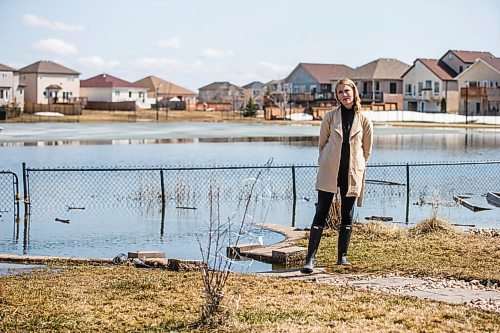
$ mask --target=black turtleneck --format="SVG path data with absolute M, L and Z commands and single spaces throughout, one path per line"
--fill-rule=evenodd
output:
M 350 132 L 353 122 L 355 113 L 354 106 L 350 109 L 348 109 L 341 104 L 341 116 L 343 135 L 343 139 L 341 152 L 340 165 L 338 177 L 338 187 L 347 187 L 348 181 L 349 162 L 350 156 L 350 146 L 349 142 Z

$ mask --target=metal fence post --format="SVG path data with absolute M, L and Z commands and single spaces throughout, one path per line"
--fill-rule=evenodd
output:
M 161 186 L 161 193 L 162 209 L 164 208 L 165 204 L 165 196 L 164 179 L 164 173 L 163 169 L 160 170 Z
M 292 165 L 292 201 L 293 199 L 292 208 L 292 227 L 295 227 L 295 223 L 296 207 L 296 200 L 297 202 L 296 195 L 296 182 L 295 165 Z
M 29 214 L 29 212 L 28 205 L 30 204 L 28 186 L 28 177 L 27 173 L 26 164 L 25 162 L 22 163 L 23 177 L 23 188 L 24 196 L 25 210 L 25 214 Z
M 161 237 L 165 236 L 164 235 L 164 231 L 165 211 L 165 197 L 164 178 L 164 173 L 163 169 L 160 170 L 161 186 L 161 202 L 162 200 L 161 215 L 160 234 Z
M 407 225 L 409 222 L 409 212 L 410 194 L 410 184 L 409 169 L 409 165 L 407 162 L 406 167 L 406 214 L 405 221 Z

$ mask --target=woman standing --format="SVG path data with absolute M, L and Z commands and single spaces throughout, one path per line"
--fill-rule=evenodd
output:
M 316 185 L 318 193 L 318 200 L 315 213 L 310 232 L 307 257 L 305 266 L 301 269 L 301 273 L 308 274 L 313 272 L 315 257 L 334 195 L 340 190 L 341 212 L 341 223 L 338 240 L 338 265 L 350 265 L 346 258 L 352 230 L 354 206 L 357 197 L 358 208 L 362 205 L 366 164 L 371 154 L 373 133 L 373 126 L 370 120 L 360 112 L 361 108 L 359 93 L 355 84 L 350 79 L 344 78 L 339 81 L 335 88 L 336 97 L 341 106 L 326 113 L 321 124 L 319 143 L 318 171 Z

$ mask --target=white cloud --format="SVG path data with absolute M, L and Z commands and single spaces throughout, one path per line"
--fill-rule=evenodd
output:
M 32 45 L 34 50 L 44 52 L 51 53 L 61 55 L 69 55 L 78 53 L 76 47 L 63 41 L 59 39 L 43 39 Z
M 75 32 L 84 30 L 84 25 L 76 25 L 66 24 L 61 22 L 55 21 L 51 21 L 45 18 L 36 16 L 31 14 L 26 14 L 23 18 L 24 23 L 28 26 L 33 27 L 37 27 L 46 28 L 55 31 Z
M 206 58 L 225 58 L 230 57 L 234 55 L 234 51 L 231 50 L 227 51 L 222 50 L 218 49 L 211 48 L 207 48 L 202 51 L 202 56 Z
M 290 72 L 290 67 L 263 61 L 257 64 L 258 68 L 262 70 L 268 71 L 279 74 L 284 74 Z
M 143 69 L 153 71 L 174 71 L 186 73 L 188 72 L 192 72 L 201 68 L 204 62 L 198 60 L 192 63 L 187 63 L 179 60 L 166 58 L 157 58 L 145 57 L 138 59 L 134 60 L 131 64 L 132 67 L 139 69 Z
M 78 60 L 79 63 L 84 66 L 94 68 L 112 68 L 117 66 L 121 63 L 118 61 L 113 60 L 111 61 L 107 61 L 98 56 L 92 56 L 88 57 L 80 57 Z
M 156 69 L 182 69 L 187 66 L 181 61 L 173 59 L 161 58 L 156 58 L 144 57 L 146 58 L 141 58 L 134 61 L 133 64 L 136 67 L 143 69 L 155 70 Z
M 181 48 L 181 44 L 180 40 L 176 37 L 173 37 L 167 40 L 161 40 L 157 42 L 158 47 L 162 48 L 178 50 Z

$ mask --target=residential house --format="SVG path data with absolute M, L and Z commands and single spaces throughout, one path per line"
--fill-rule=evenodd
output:
M 383 108 L 403 110 L 403 81 L 401 77 L 411 66 L 396 59 L 379 58 L 355 69 L 351 71 L 348 75 L 356 84 L 360 95 L 362 105 L 367 106 L 371 108 L 377 105 Z M 334 80 L 333 83 L 335 83 L 339 80 Z
M 468 115 L 500 115 L 500 58 L 492 56 L 479 58 L 456 77 L 457 82 L 460 89 L 460 113 L 464 115 L 466 111 Z
M 429 59 L 417 58 L 412 65 L 402 76 L 404 89 L 404 110 L 423 112 L 437 112 L 458 113 L 458 85 L 455 79 L 456 72 L 443 62 L 436 59 Z
M 499 80 L 495 68 L 497 60 L 490 52 L 474 51 L 449 50 L 439 59 L 417 59 L 409 70 L 402 75 L 405 92 L 405 109 L 413 111 L 459 113 L 464 114 L 469 105 L 465 101 L 469 97 L 465 95 L 470 91 L 466 87 L 471 85 L 475 88 L 483 83 L 489 85 L 483 88 L 493 88 Z M 499 92 L 495 89 L 470 90 L 474 111 L 478 115 L 496 107 L 498 110 L 498 103 L 495 96 Z M 473 70 L 463 75 L 469 68 L 474 66 Z M 477 64 L 482 59 L 481 63 Z
M 229 82 L 215 82 L 210 84 L 203 87 L 199 88 L 199 93 L 198 98 L 199 102 L 206 104 L 227 104 L 231 105 L 232 110 L 244 109 L 245 99 L 244 89 Z
M 135 82 L 134 85 L 147 89 L 147 95 L 150 105 L 158 103 L 167 105 L 168 104 L 170 108 L 178 109 L 180 108 L 170 106 L 184 105 L 183 109 L 193 110 L 196 103 L 196 93 L 190 90 L 155 76 L 149 76 Z
M 20 84 L 19 78 L 19 74 L 18 70 L 2 64 L 0 64 L 0 106 L 5 105 L 14 105 L 18 107 L 23 111 L 24 105 L 24 85 Z
M 81 87 L 80 91 L 81 95 L 87 98 L 88 102 L 106 102 L 110 103 L 127 102 L 134 102 L 136 107 L 141 108 L 150 108 L 150 104 L 147 103 L 147 88 L 140 87 L 132 83 L 113 76 L 108 74 L 101 74 L 81 81 L 80 85 Z
M 448 50 L 444 56 L 439 59 L 439 62 L 445 63 L 448 66 L 457 74 L 460 74 L 466 69 L 476 62 L 477 59 L 482 58 L 490 58 L 494 57 L 490 52 L 474 51 Z
M 251 97 L 254 103 L 260 105 L 258 106 L 262 107 L 264 102 L 265 86 L 262 82 L 255 81 L 241 87 L 244 89 L 245 99 L 248 103 L 249 98 Z
M 333 93 L 334 86 L 332 80 L 348 76 L 353 69 L 349 66 L 337 64 L 299 63 L 286 78 L 284 84 L 284 89 L 287 95 L 285 99 L 289 102 L 293 103 L 298 106 L 309 106 L 310 103 L 315 102 L 320 105 L 330 103 L 335 101 L 334 92 Z
M 264 84 L 264 106 L 279 106 L 283 104 L 284 79 L 279 80 L 272 80 Z
M 19 70 L 20 84 L 25 86 L 25 94 L 24 99 L 25 103 L 43 104 L 64 103 L 72 103 L 76 101 L 80 95 L 80 86 L 79 73 L 71 69 L 51 61 L 38 61 Z

